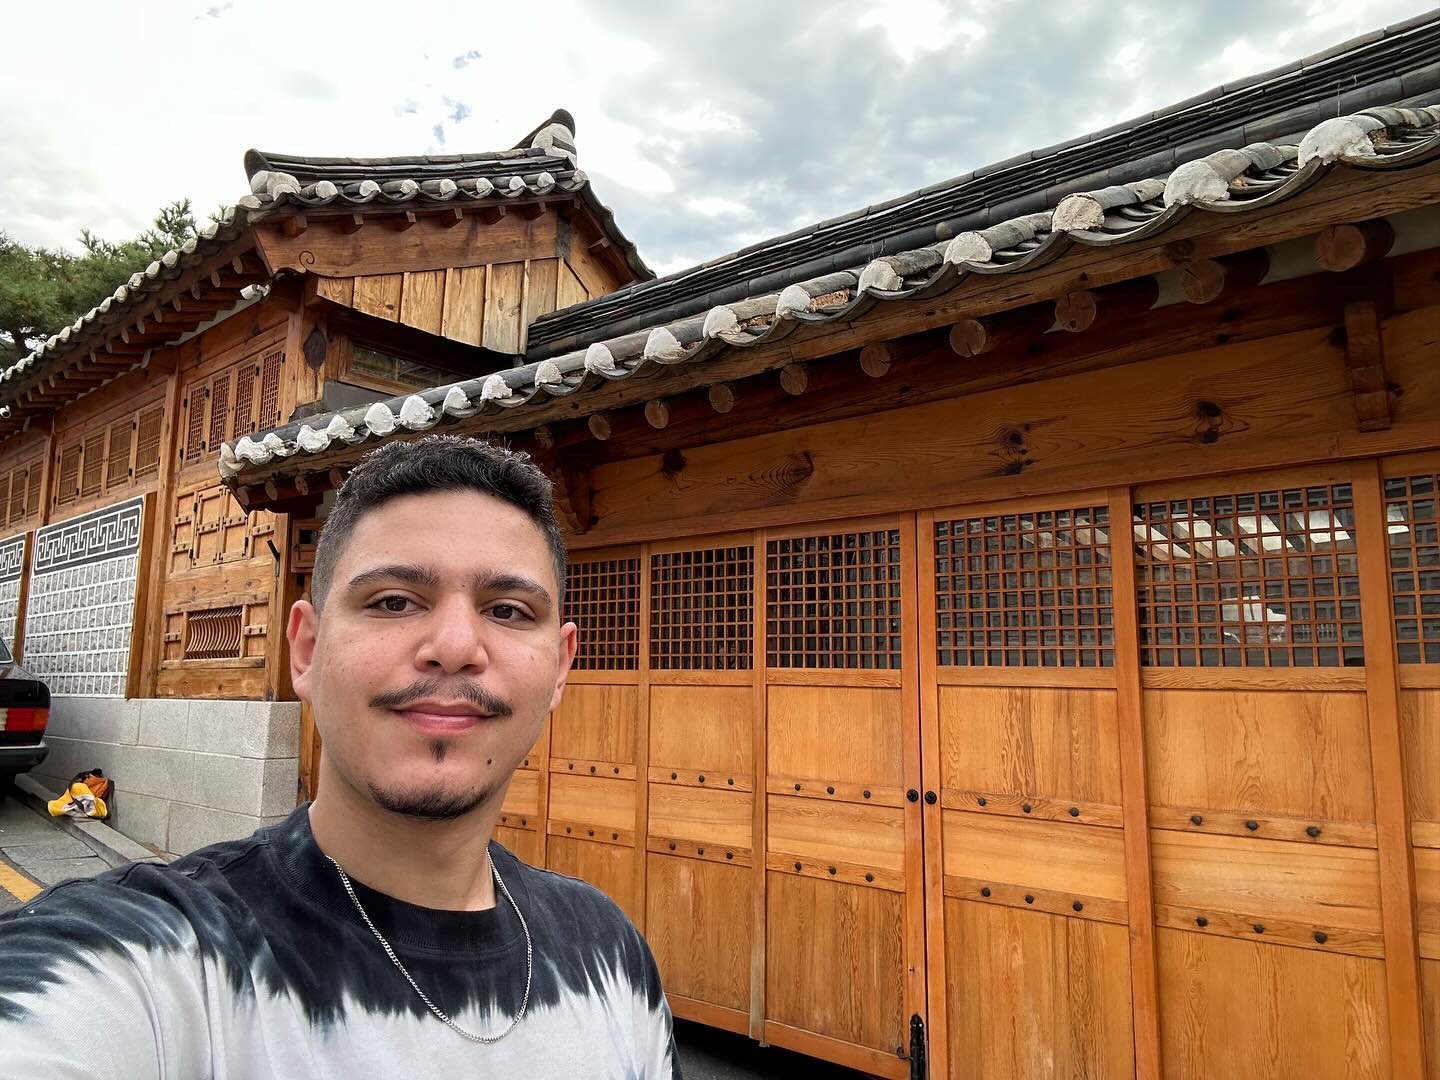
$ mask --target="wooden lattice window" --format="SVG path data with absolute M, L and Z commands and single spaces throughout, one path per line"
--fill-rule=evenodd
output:
M 106 473 L 106 487 L 112 488 L 129 483 L 131 472 L 130 464 L 134 423 L 133 419 L 128 416 L 112 423 L 109 428 Z
M 941 666 L 980 667 L 1108 667 L 1114 664 L 1113 604 L 1107 506 L 1030 512 L 936 521 L 935 528 L 935 573 L 938 662 Z
M 579 629 L 579 642 L 574 667 L 580 670 L 637 670 L 639 656 L 640 560 L 635 557 L 574 562 L 568 566 L 565 601 L 566 620 L 575 622 Z
M 76 443 L 62 449 L 58 460 L 58 472 L 55 501 L 57 505 L 66 505 L 77 500 L 80 486 L 80 472 L 82 448 L 80 444 Z
M 187 461 L 193 462 L 202 455 L 205 447 L 206 417 L 206 404 L 210 391 L 209 386 L 204 381 L 194 380 L 188 387 L 185 399 L 186 419 L 186 433 L 182 456 Z
M 11 473 L 0 474 L 0 516 L 4 516 L 7 522 L 17 521 L 23 514 L 23 472 L 21 476 L 21 483 L 19 488 L 20 498 L 16 500 L 11 498 Z
M 234 370 L 226 370 L 211 380 L 209 392 L 210 399 L 208 436 L 205 447 L 207 451 L 216 449 L 226 437 L 229 429 L 229 405 L 231 386 L 236 374 Z
M 901 667 L 901 551 L 899 530 L 886 530 L 834 533 L 773 540 L 767 545 L 767 663 L 772 668 L 846 668 L 897 669 Z
M 82 477 L 80 494 L 81 498 L 88 498 L 99 494 L 103 487 L 105 459 L 105 430 L 92 433 L 83 442 Z
M 1387 479 L 1385 483 L 1385 495 L 1391 592 L 1399 662 L 1440 664 L 1440 515 L 1436 512 L 1440 497 L 1440 474 Z
M 141 412 L 136 423 L 136 439 L 134 475 L 137 480 L 158 473 L 160 454 L 164 409 L 163 405 L 156 405 Z
M 280 413 L 279 394 L 284 355 L 283 348 L 277 348 L 264 355 L 260 368 L 260 402 L 259 413 L 256 423 L 256 430 L 278 426 L 281 421 Z M 237 429 L 234 434 L 236 438 L 245 433 Z
M 236 375 L 235 396 L 233 414 L 229 430 L 231 437 L 236 438 L 255 431 L 254 402 L 257 378 L 259 374 L 259 368 L 245 368 Z
M 1359 584 L 1351 489 L 1347 483 L 1145 503 L 1136 507 L 1135 536 L 1142 663 L 1154 666 L 1249 667 L 1329 667 L 1363 665 Z
M 28 474 L 28 481 L 25 488 L 26 493 L 25 497 L 24 512 L 27 516 L 39 514 L 40 510 L 42 475 L 42 463 L 37 460 L 30 464 Z M 15 492 L 12 484 L 12 507 Z
M 650 653 L 652 669 L 743 670 L 753 667 L 753 596 L 754 548 L 748 545 L 664 553 L 652 556 L 650 604 L 651 614 Z
M 239 658 L 242 654 L 242 605 L 234 605 L 186 612 L 183 658 L 187 660 L 206 660 Z

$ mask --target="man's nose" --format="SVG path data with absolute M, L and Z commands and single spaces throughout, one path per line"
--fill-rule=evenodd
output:
M 489 664 L 485 644 L 485 623 L 483 617 L 467 599 L 445 600 L 433 610 L 427 622 L 427 632 L 416 658 L 418 668 L 432 672 L 438 670 L 453 674 L 468 670 L 482 670 Z

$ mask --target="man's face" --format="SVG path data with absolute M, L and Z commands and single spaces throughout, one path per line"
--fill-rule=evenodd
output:
M 558 705 L 575 648 L 575 627 L 559 621 L 556 577 L 545 538 L 524 512 L 497 498 L 466 491 L 397 497 L 366 513 L 358 522 L 337 563 L 321 616 L 304 600 L 293 606 L 288 628 L 293 680 L 298 695 L 312 706 L 332 775 L 389 810 L 423 818 L 451 819 L 501 796 L 515 767 L 534 744 L 548 712 Z

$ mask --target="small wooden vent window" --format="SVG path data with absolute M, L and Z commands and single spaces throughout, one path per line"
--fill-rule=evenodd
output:
M 157 405 L 141 411 L 136 422 L 134 475 L 137 480 L 158 474 L 164 413 L 164 405 Z
M 0 471 L 0 523 L 12 526 L 27 522 L 38 515 L 42 465 L 41 460 L 35 459 L 30 462 Z
M 239 658 L 242 654 L 242 606 L 236 605 L 186 612 L 184 660 L 206 660 Z
M 79 496 L 82 447 L 77 443 L 62 449 L 58 463 L 58 473 L 55 502 L 62 506 L 76 501 Z
M 937 521 L 935 527 L 936 602 L 938 662 L 941 666 L 978 667 L 1108 667 L 1114 664 L 1113 605 L 1107 507 L 1102 507 L 1034 512 Z
M 655 554 L 651 560 L 651 667 L 665 670 L 747 670 L 753 667 L 753 595 L 754 549 L 749 545 Z
M 768 543 L 766 561 L 767 661 L 770 668 L 849 669 L 897 669 L 901 667 L 901 547 L 899 530 L 834 533 L 773 540 Z
M 567 571 L 565 619 L 576 623 L 579 629 L 579 642 L 574 667 L 579 670 L 638 670 L 641 564 L 638 557 L 572 562 Z
M 1440 664 L 1440 517 L 1436 508 L 1440 500 L 1440 474 L 1386 479 L 1385 492 L 1390 580 L 1399 663 Z
M 1136 507 L 1135 538 L 1142 663 L 1153 666 L 1244 667 L 1329 667 L 1363 665 L 1359 584 L 1351 489 L 1347 483 L 1145 503 Z
M 216 450 L 221 442 L 277 426 L 280 422 L 280 395 L 284 356 L 283 348 L 275 347 L 258 356 L 254 355 L 187 384 L 183 398 L 185 438 L 181 453 L 182 460 L 188 463 L 200 461 Z
M 131 454 L 135 422 L 132 418 L 127 416 L 112 423 L 108 431 L 108 450 L 106 460 L 106 487 L 109 489 L 128 484 L 131 476 Z

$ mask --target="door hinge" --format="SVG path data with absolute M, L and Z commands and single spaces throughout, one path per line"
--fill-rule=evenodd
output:
M 910 1080 L 925 1080 L 928 1076 L 925 1024 L 920 1014 L 912 1014 L 910 1021 L 910 1044 L 909 1048 Z

